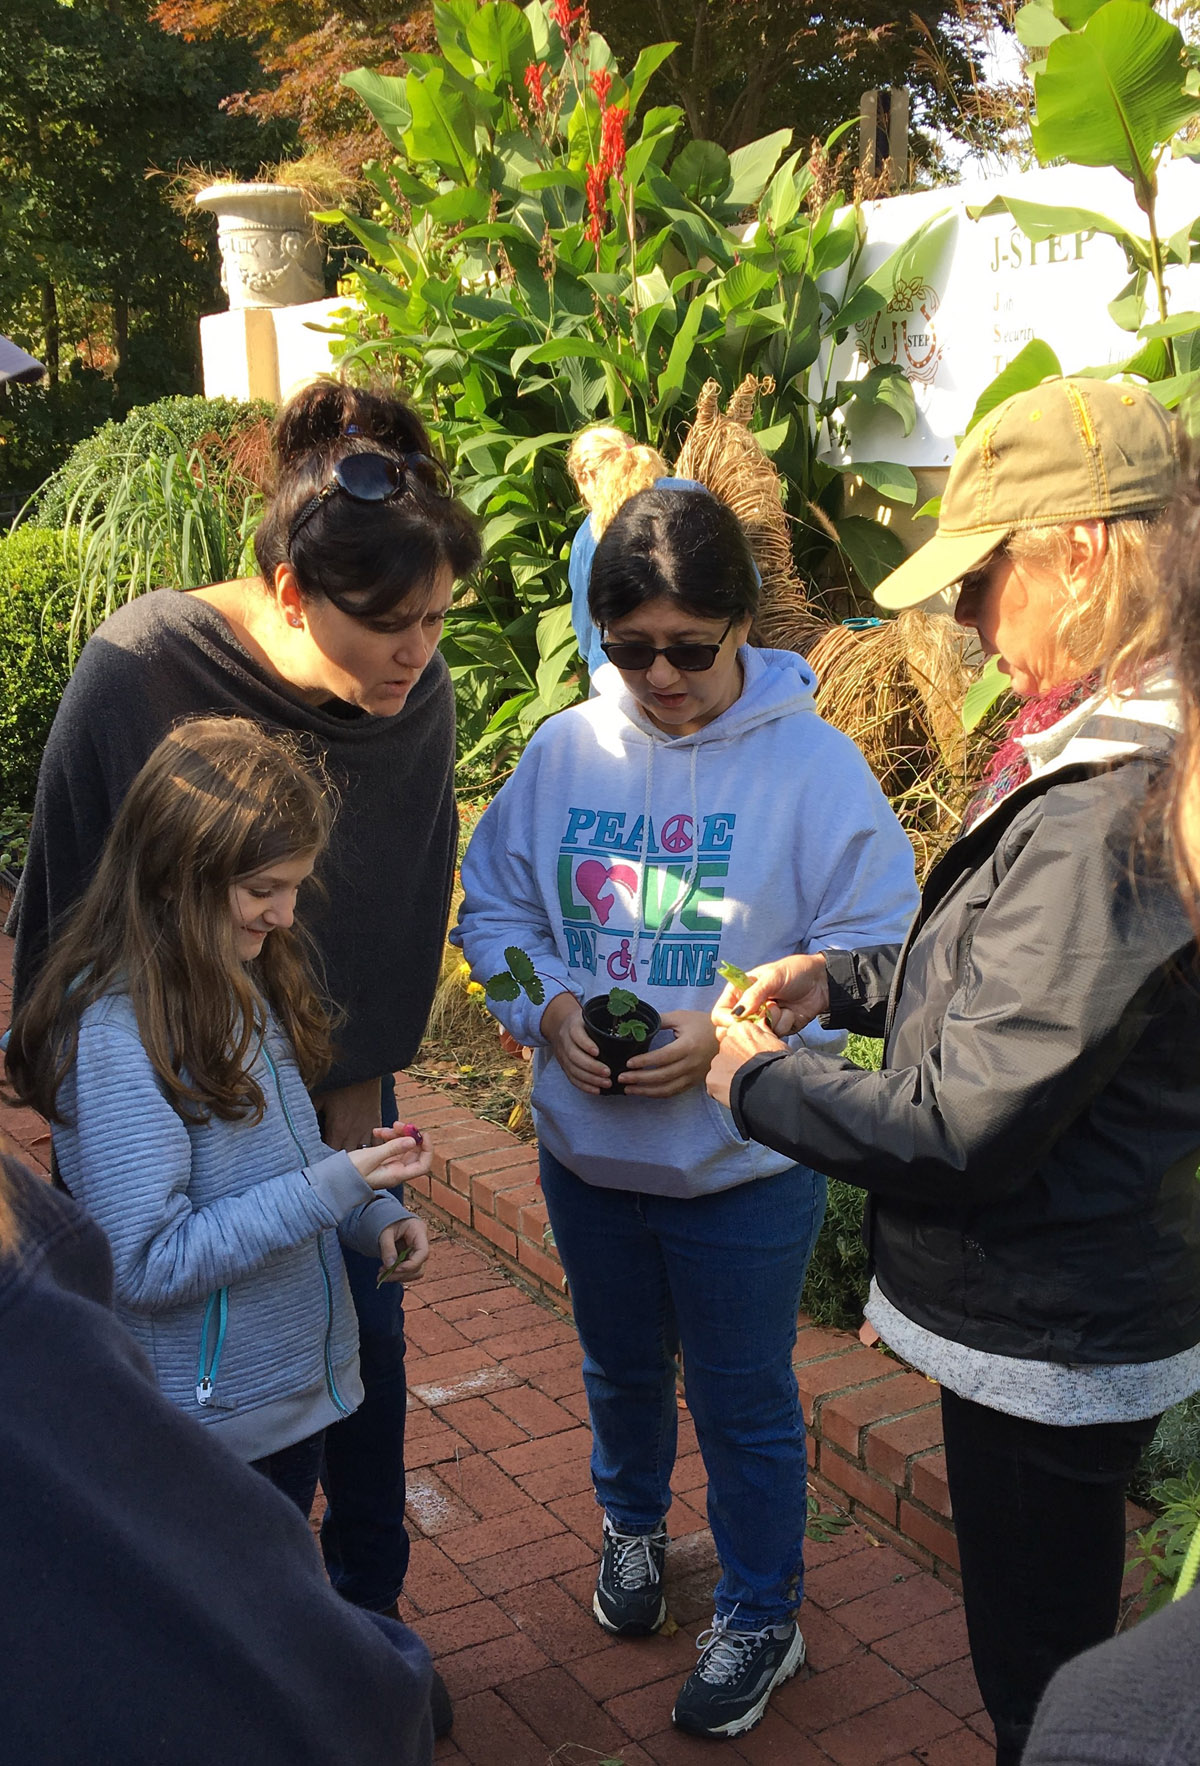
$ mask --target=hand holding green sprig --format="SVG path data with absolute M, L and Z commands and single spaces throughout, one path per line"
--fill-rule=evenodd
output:
M 736 989 L 740 997 L 753 985 L 753 979 L 748 973 L 732 962 L 725 961 L 717 964 L 717 972 L 728 985 Z M 732 1008 L 733 1013 L 747 1023 L 765 1023 L 767 1019 L 768 1007 L 765 1003 L 753 1012 L 745 1013 L 738 1007 Z

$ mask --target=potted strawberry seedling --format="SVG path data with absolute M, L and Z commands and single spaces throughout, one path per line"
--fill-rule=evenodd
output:
M 617 1077 L 632 1056 L 644 1049 L 661 1027 L 661 1019 L 655 1009 L 628 990 L 615 985 L 607 994 L 595 996 L 583 1004 L 584 1023 L 599 1051 L 599 1058 L 608 1068 L 614 1085 L 608 1095 L 619 1092 Z M 488 998 L 504 1001 L 516 1000 L 523 991 L 534 1005 L 541 1005 L 545 997 L 544 986 L 528 954 L 519 947 L 507 947 L 504 952 L 507 968 L 486 982 L 485 993 Z
M 613 1084 L 609 1096 L 621 1092 L 616 1080 L 631 1057 L 643 1051 L 661 1027 L 661 1020 L 657 1011 L 630 991 L 615 985 L 608 993 L 592 997 L 583 1004 L 584 1024 L 597 1047 L 600 1059 L 608 1068 Z

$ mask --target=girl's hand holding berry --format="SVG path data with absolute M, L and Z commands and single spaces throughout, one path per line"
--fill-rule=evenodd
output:
M 419 1279 L 424 1273 L 429 1251 L 429 1245 L 426 1227 L 420 1219 L 412 1217 L 391 1224 L 383 1229 L 379 1237 L 381 1267 L 376 1283 L 376 1287 L 393 1282 L 409 1282 Z
M 376 1138 L 376 1145 L 349 1150 L 348 1155 L 359 1174 L 372 1189 L 388 1189 L 415 1177 L 427 1174 L 431 1168 L 431 1153 L 425 1136 L 420 1146 L 399 1128 L 377 1128 L 373 1131 Z

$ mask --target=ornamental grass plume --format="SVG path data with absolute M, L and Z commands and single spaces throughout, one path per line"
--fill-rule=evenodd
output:
M 697 400 L 695 418 L 687 433 L 674 468 L 676 475 L 699 481 L 733 511 L 743 529 L 762 580 L 761 598 L 753 632 L 753 642 L 806 654 L 828 624 L 808 599 L 793 557 L 791 529 L 784 505 L 784 489 L 778 472 L 749 426 L 759 394 L 771 395 L 775 385 L 747 375 L 722 411 L 719 402 L 719 383 L 714 379 L 706 381 Z

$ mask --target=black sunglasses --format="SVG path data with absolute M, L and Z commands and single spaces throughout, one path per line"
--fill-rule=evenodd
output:
M 330 482 L 304 504 L 291 523 L 288 534 L 288 548 L 290 552 L 301 529 L 331 498 L 341 492 L 359 503 L 387 503 L 402 497 L 415 479 L 439 498 L 449 499 L 453 494 L 448 474 L 440 462 L 418 452 L 408 453 L 401 459 L 373 451 L 348 454 L 334 465 Z
M 659 655 L 665 656 L 672 668 L 682 672 L 692 673 L 705 672 L 713 667 L 726 637 L 733 626 L 735 616 L 731 616 L 718 641 L 714 643 L 679 643 L 657 648 L 646 642 L 630 641 L 603 641 L 600 646 L 609 661 L 623 671 L 638 672 L 649 670 Z

